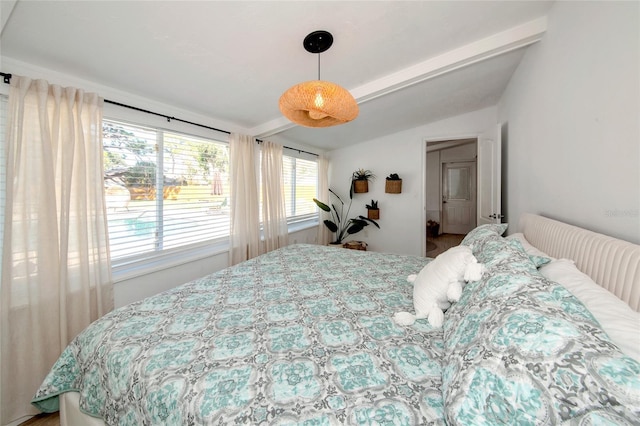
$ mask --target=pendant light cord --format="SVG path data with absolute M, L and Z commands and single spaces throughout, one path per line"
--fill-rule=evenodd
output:
M 321 80 L 320 75 L 320 53 L 318 53 L 318 80 Z

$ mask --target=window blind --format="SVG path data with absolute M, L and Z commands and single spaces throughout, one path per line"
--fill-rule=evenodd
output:
M 228 174 L 229 152 L 227 143 L 174 132 L 105 119 L 103 127 L 105 194 L 109 231 L 111 257 L 114 262 L 150 257 L 156 253 L 180 249 L 200 243 L 228 237 L 230 222 L 228 211 L 230 196 Z
M 308 160 L 287 155 L 284 155 L 283 160 L 286 213 L 289 223 L 317 216 L 317 209 L 315 204 L 313 198 L 317 197 L 318 177 L 318 172 L 317 161 Z

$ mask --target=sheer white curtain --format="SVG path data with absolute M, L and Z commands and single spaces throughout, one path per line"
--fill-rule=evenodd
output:
M 331 205 L 328 181 L 328 174 L 329 162 L 322 154 L 318 159 L 318 200 Z M 325 245 L 332 241 L 332 235 L 328 228 L 324 225 L 323 218 L 323 212 L 319 210 L 319 215 L 320 217 L 317 236 L 318 244 Z
M 233 265 L 256 256 L 260 254 L 259 213 L 259 198 L 256 167 L 256 142 L 252 137 L 238 134 L 230 134 L 230 166 L 231 204 L 230 208 L 231 218 L 231 264 Z
M 34 412 L 29 401 L 53 364 L 69 341 L 94 320 L 113 309 L 112 281 L 108 245 L 102 163 L 102 99 L 96 95 L 14 75 L 11 80 L 6 141 L 6 201 L 3 246 L 0 315 L 2 329 L 0 338 L 1 360 L 0 424 L 6 424 Z
M 262 217 L 265 253 L 288 245 L 288 231 L 284 193 L 283 162 L 283 146 L 269 141 L 262 142 L 261 162 L 262 184 Z

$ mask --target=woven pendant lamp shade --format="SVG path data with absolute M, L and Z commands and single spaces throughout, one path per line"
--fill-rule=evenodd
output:
M 279 106 L 283 115 L 293 122 L 306 127 L 328 127 L 346 123 L 355 119 L 359 113 L 359 108 L 353 96 L 347 90 L 336 84 L 320 79 L 320 54 L 330 48 L 333 42 L 333 36 L 328 31 L 319 30 L 311 33 L 304 38 L 303 45 L 305 50 L 311 53 L 318 54 L 318 79 L 301 83 L 290 88 L 280 97 Z
M 314 80 L 297 84 L 286 91 L 279 100 L 279 106 L 283 115 L 293 122 L 308 127 L 328 127 L 346 123 L 353 120 L 358 116 L 359 110 L 357 103 L 349 91 L 334 83 L 318 80 Z

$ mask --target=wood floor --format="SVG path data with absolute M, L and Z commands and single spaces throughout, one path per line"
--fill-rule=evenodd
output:
M 29 420 L 20 424 L 19 426 L 60 426 L 59 412 L 49 414 L 41 414 L 32 418 Z
M 463 239 L 464 239 L 465 235 L 452 234 L 440 234 L 437 238 L 427 237 L 427 248 L 426 257 L 430 257 L 433 258 L 452 247 L 459 245 Z

